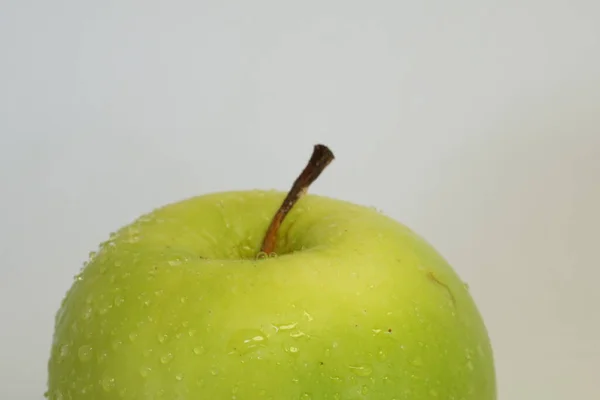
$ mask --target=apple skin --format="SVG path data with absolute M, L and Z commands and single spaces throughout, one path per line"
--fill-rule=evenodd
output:
M 55 330 L 48 367 L 48 399 L 55 400 L 151 399 L 272 400 L 301 399 L 496 400 L 496 383 L 492 350 L 486 328 L 468 289 L 446 261 L 423 239 L 403 225 L 370 208 L 315 195 L 305 195 L 292 210 L 279 230 L 276 254 L 256 256 L 268 224 L 286 194 L 275 191 L 244 191 L 208 194 L 158 208 L 115 233 L 92 254 L 65 297 L 55 318 Z

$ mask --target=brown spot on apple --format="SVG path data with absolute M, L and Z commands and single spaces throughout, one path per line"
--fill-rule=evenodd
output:
M 441 281 L 432 271 L 428 271 L 427 273 L 427 277 L 433 282 L 445 289 L 451 300 L 453 305 L 455 306 L 456 305 L 456 301 L 454 296 L 449 286 Z

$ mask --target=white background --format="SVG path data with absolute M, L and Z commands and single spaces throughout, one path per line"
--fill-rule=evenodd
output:
M 600 1 L 300 1 L 141 1 L 4 1 L 0 8 L 0 399 L 42 399 L 55 311 L 86 256 L 110 232 L 156 206 L 211 191 L 258 188 L 287 189 L 318 141 L 328 144 L 338 156 L 311 191 L 375 207 L 415 229 L 447 257 L 470 287 L 489 329 L 495 350 L 500 400 L 599 399 L 600 326 Z

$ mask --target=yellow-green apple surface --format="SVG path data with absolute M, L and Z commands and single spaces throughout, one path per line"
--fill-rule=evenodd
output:
M 302 196 L 310 182 L 294 196 L 298 203 L 273 219 L 287 195 L 276 191 L 238 191 L 204 195 L 161 207 L 117 231 L 92 255 L 69 290 L 57 314 L 50 360 L 47 397 L 52 400 L 122 399 L 259 400 L 358 399 L 391 400 L 496 400 L 496 386 L 492 351 L 484 323 L 466 287 L 446 261 L 430 245 L 405 226 L 370 208 L 316 195 Z M 270 245 L 264 234 L 272 232 Z

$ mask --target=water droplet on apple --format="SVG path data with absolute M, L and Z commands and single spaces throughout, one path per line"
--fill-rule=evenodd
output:
M 269 258 L 268 254 L 262 251 L 258 253 L 256 257 L 258 260 L 262 260 L 267 259 Z
M 166 353 L 160 357 L 160 360 L 162 364 L 166 364 L 172 361 L 173 358 L 173 354 L 169 352 Z
M 430 389 L 429 394 L 430 396 L 434 397 L 438 397 L 438 392 L 434 389 Z
M 93 385 L 89 384 L 91 385 L 87 385 L 82 388 L 81 387 L 80 394 L 85 395 L 93 391 Z
M 144 378 L 148 377 L 152 370 L 151 368 L 147 366 L 144 366 L 140 368 L 140 375 Z
M 175 259 L 173 260 L 169 260 L 168 263 L 171 267 L 173 267 L 181 265 L 181 260 L 179 259 Z
M 124 300 L 123 296 L 119 295 L 117 295 L 116 297 L 115 295 L 114 303 L 117 307 L 123 304 Z
M 419 357 L 415 357 L 417 358 L 412 359 L 411 364 L 415 366 L 419 367 L 423 366 L 423 360 Z
M 464 289 L 465 288 L 468 292 L 470 289 L 470 287 L 468 283 L 467 282 L 463 282 Z
M 59 359 L 63 359 L 67 357 L 69 353 L 69 345 L 67 344 L 63 345 L 62 345 L 59 350 Z
M 298 355 L 299 351 L 299 348 L 295 346 L 291 346 L 284 344 L 284 351 L 289 354 L 292 355 Z
M 293 323 L 276 324 L 272 324 L 272 326 L 275 328 L 276 332 L 282 331 L 286 331 L 294 329 L 297 325 L 297 321 Z
M 135 341 L 137 337 L 137 333 L 135 332 L 130 332 L 128 336 L 130 341 L 133 342 Z
M 369 391 L 369 387 L 367 385 L 363 385 L 361 389 L 361 394 L 363 395 L 367 395 Z
M 379 349 L 377 354 L 377 358 L 381 361 L 384 361 L 387 357 L 387 355 L 383 349 Z
M 91 317 L 93 313 L 93 311 L 92 307 L 88 306 L 86 307 L 85 307 L 82 313 L 82 316 L 84 320 L 89 320 Z
M 241 355 L 247 354 L 255 351 L 262 347 L 266 347 L 268 342 L 267 335 L 263 332 L 256 329 L 245 329 L 235 332 L 232 336 L 228 344 L 228 353 L 237 353 Z
M 214 368 L 212 368 L 210 372 L 211 372 L 211 375 L 216 376 L 220 373 L 219 372 L 218 369 Z
M 103 351 L 98 352 L 96 357 L 98 365 L 104 362 L 108 356 L 108 352 L 105 350 L 101 350 Z
M 200 355 L 204 354 L 205 350 L 203 346 L 196 346 L 198 347 L 194 347 L 193 351 L 195 355 Z
M 109 392 L 114 389 L 115 385 L 115 378 L 107 375 L 106 375 L 102 378 L 101 383 L 101 385 L 104 391 Z
M 78 356 L 81 362 L 85 362 L 89 361 L 92 357 L 92 347 L 88 345 L 83 345 L 79 347 L 78 352 Z
M 358 376 L 364 376 L 362 377 L 370 376 L 372 373 L 372 368 L 370 365 L 366 364 L 356 364 L 358 365 L 353 365 L 349 366 L 351 372 Z
M 294 331 L 290 332 L 289 336 L 296 339 L 299 338 L 306 336 L 306 334 L 304 332 L 296 330 L 297 331 Z
M 183 373 L 178 373 L 175 375 L 175 379 L 178 381 L 182 381 L 184 376 Z
M 312 315 L 310 314 L 305 310 L 303 311 L 303 315 L 307 320 L 308 322 L 312 322 L 314 319 Z
M 300 400 L 310 400 L 312 399 L 312 395 L 309 393 L 305 393 L 307 392 L 303 393 L 300 397 Z
M 167 335 L 165 334 L 160 334 L 157 336 L 159 343 L 164 344 L 167 339 Z

